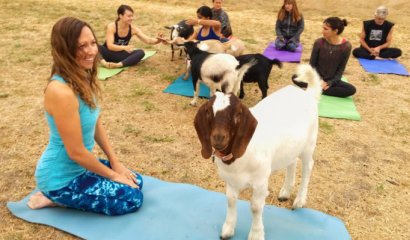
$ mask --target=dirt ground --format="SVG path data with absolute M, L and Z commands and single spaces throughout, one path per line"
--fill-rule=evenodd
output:
M 138 1 L 26 0 L 0 0 L 0 205 L 0 239 L 77 239 L 71 235 L 50 227 L 29 223 L 12 216 L 6 207 L 6 202 L 20 200 L 35 188 L 34 170 L 37 162 L 48 141 L 48 127 L 45 120 L 43 105 L 43 92 L 51 67 L 50 45 L 49 40 L 52 25 L 62 16 L 74 16 L 89 22 L 93 27 L 100 41 L 103 42 L 105 25 L 116 18 L 116 9 L 122 3 L 132 5 L 136 14 L 135 23 L 148 35 L 154 36 L 159 32 L 168 33 L 164 26 L 195 15 L 196 10 L 202 3 L 211 4 L 211 1 L 142 0 Z M 315 209 L 337 217 L 344 221 L 353 239 L 410 239 L 409 171 L 410 167 L 410 92 L 409 77 L 390 75 L 376 75 L 365 72 L 356 59 L 350 58 L 345 75 L 358 91 L 354 98 L 358 110 L 362 117 L 361 121 L 340 120 L 321 118 L 318 142 L 315 154 L 315 164 L 310 184 L 307 207 Z M 202 159 L 199 145 L 193 126 L 193 118 L 198 108 L 189 106 L 190 98 L 161 93 L 163 89 L 184 71 L 184 59 L 170 61 L 170 47 L 163 45 L 150 46 L 133 39 L 136 46 L 157 51 L 156 55 L 108 80 L 100 83 L 103 90 L 102 118 L 114 148 L 122 161 L 128 166 L 144 174 L 168 181 L 193 184 L 213 191 L 224 192 L 224 184 L 217 175 L 215 167 L 209 159 Z M 390 8 L 390 20 L 396 23 L 393 45 L 404 50 L 400 61 L 410 70 L 410 44 L 407 39 L 410 32 L 410 4 L 407 0 L 365 1 L 308 0 L 299 2 L 299 7 L 304 15 L 306 28 L 301 38 L 304 47 L 302 62 L 308 61 L 314 40 L 321 36 L 322 21 L 329 16 L 339 16 L 350 21 L 343 34 L 355 47 L 359 46 L 358 36 L 363 20 L 372 18 L 374 9 L 382 2 Z M 262 52 L 269 42 L 273 40 L 276 15 L 282 1 L 263 1 L 225 0 L 224 7 L 230 15 L 234 34 L 246 43 L 247 53 Z M 285 63 L 283 69 L 273 69 L 270 76 L 270 93 L 290 83 L 296 64 Z M 289 202 L 279 203 L 277 197 L 283 178 L 283 172 L 278 172 L 270 178 L 270 195 L 266 198 L 267 203 L 290 209 L 295 192 Z M 246 84 L 245 105 L 252 106 L 258 102 L 260 94 L 257 84 Z M 249 191 L 241 195 L 241 199 L 249 199 Z M 103 156 L 102 151 L 96 148 L 95 155 Z

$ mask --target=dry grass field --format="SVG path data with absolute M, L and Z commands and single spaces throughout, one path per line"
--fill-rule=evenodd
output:
M 71 235 L 47 226 L 29 223 L 12 216 L 6 207 L 6 202 L 20 200 L 35 188 L 34 170 L 37 162 L 48 141 L 48 127 L 45 119 L 43 105 L 43 92 L 51 67 L 50 45 L 49 40 L 52 25 L 62 16 L 74 16 L 89 22 L 93 27 L 101 43 L 103 41 L 105 25 L 116 18 L 116 9 L 122 2 L 131 5 L 135 11 L 135 23 L 148 35 L 155 36 L 158 32 L 169 33 L 163 26 L 173 24 L 182 19 L 195 15 L 196 9 L 204 2 L 211 5 L 211 0 L 191 1 L 163 0 L 141 0 L 137 1 L 77 0 L 0 0 L 0 235 L 0 239 L 77 239 Z M 410 239 L 410 83 L 410 78 L 396 75 L 377 75 L 366 73 L 355 58 L 350 58 L 345 75 L 358 89 L 354 99 L 363 120 L 353 121 L 321 118 L 318 142 L 315 154 L 315 164 L 310 184 L 307 207 L 315 209 L 340 218 L 344 221 L 353 239 Z M 101 83 L 103 91 L 102 118 L 116 152 L 126 165 L 143 173 L 166 181 L 189 183 L 214 191 L 224 192 L 224 184 L 219 178 L 211 160 L 203 159 L 200 154 L 200 145 L 193 126 L 193 118 L 198 108 L 189 106 L 190 98 L 161 93 L 163 89 L 185 70 L 183 58 L 170 62 L 170 46 L 160 45 L 151 46 L 134 39 L 134 44 L 142 48 L 156 50 L 155 56 Z M 373 0 L 362 1 L 310 0 L 299 0 L 299 8 L 304 14 L 306 27 L 301 39 L 304 46 L 302 62 L 308 62 L 313 41 L 321 35 L 322 22 L 328 16 L 341 16 L 350 22 L 343 35 L 350 40 L 355 48 L 359 45 L 358 37 L 363 19 L 372 18 L 374 9 L 383 1 Z M 262 52 L 269 42 L 273 40 L 276 15 L 282 1 L 253 0 L 225 0 L 224 5 L 230 16 L 235 36 L 244 40 L 248 53 Z M 400 47 L 404 53 L 400 60 L 410 71 L 410 43 L 408 39 L 410 31 L 410 3 L 406 0 L 385 0 L 384 4 L 391 8 L 389 19 L 396 23 L 394 35 L 394 45 Z M 288 84 L 297 64 L 285 63 L 283 69 L 272 69 L 269 93 Z M 281 203 L 276 198 L 283 180 L 283 172 L 278 172 L 270 179 L 270 195 L 266 198 L 267 203 L 290 209 L 292 201 Z M 252 106 L 258 102 L 260 94 L 257 84 L 246 84 L 245 105 Z M 248 199 L 250 194 L 246 192 L 241 195 L 241 199 Z M 101 150 L 95 149 L 96 155 L 103 156 Z

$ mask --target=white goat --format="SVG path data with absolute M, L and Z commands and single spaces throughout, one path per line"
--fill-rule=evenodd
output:
M 265 98 L 250 110 L 235 96 L 231 94 L 216 93 L 215 97 L 200 107 L 196 116 L 194 123 L 202 148 L 201 153 L 204 158 L 208 158 L 213 155 L 220 176 L 226 183 L 226 192 L 228 203 L 228 208 L 225 222 L 222 228 L 221 239 L 226 239 L 233 236 L 237 220 L 236 201 L 241 189 L 252 188 L 251 208 L 253 216 L 253 220 L 248 239 L 253 240 L 264 239 L 264 228 L 262 217 L 265 199 L 268 194 L 268 182 L 270 174 L 274 171 L 286 168 L 286 177 L 279 194 L 279 200 L 286 200 L 290 197 L 295 181 L 296 164 L 299 157 L 302 161 L 302 180 L 299 191 L 293 204 L 293 208 L 303 207 L 306 203 L 308 185 L 313 165 L 313 157 L 318 131 L 318 100 L 321 93 L 320 78 L 314 69 L 308 65 L 299 65 L 298 70 L 298 76 L 295 80 L 309 83 L 306 91 L 294 86 L 288 86 L 281 89 Z
M 199 42 L 197 44 L 198 49 L 210 53 L 227 53 L 231 55 L 236 57 L 242 55 L 245 49 L 245 44 L 239 39 L 231 39 L 230 41 L 223 43 L 218 40 L 207 40 Z M 172 46 L 179 46 L 177 47 L 183 46 L 187 39 L 180 37 L 176 37 L 168 42 Z M 190 59 L 187 59 L 187 64 L 186 71 L 183 78 L 184 80 L 188 79 L 191 67 Z
M 239 63 L 234 56 L 224 53 L 211 53 L 198 49 L 195 42 L 188 41 L 184 43 L 187 53 L 191 60 L 191 65 L 192 79 L 194 91 L 194 96 L 191 105 L 196 105 L 199 94 L 200 82 L 201 81 L 209 87 L 211 92 L 211 96 L 213 96 L 217 90 L 227 93 L 233 92 L 234 94 L 238 94 L 240 89 L 240 84 L 244 75 L 249 68 L 256 64 L 256 60 L 252 59 Z

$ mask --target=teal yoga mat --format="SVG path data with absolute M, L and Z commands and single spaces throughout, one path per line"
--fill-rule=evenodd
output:
M 337 97 L 322 95 L 320 99 L 319 106 L 319 116 L 322 117 L 332 118 L 345 119 L 360 121 L 361 119 L 360 113 L 357 110 L 352 97 L 341 98 Z M 347 79 L 343 76 L 342 80 L 347 82 Z
M 117 74 L 118 74 L 124 70 L 125 70 L 129 67 L 119 68 L 117 68 L 111 69 L 100 66 L 98 68 L 98 76 L 97 76 L 99 80 L 106 80 L 111 77 Z M 144 60 L 152 56 L 157 52 L 155 51 L 145 50 L 145 55 L 143 59 L 141 60 Z
M 14 215 L 30 222 L 43 224 L 57 228 L 84 239 L 109 240 L 135 239 L 150 240 L 202 240 L 219 239 L 226 212 L 226 198 L 224 194 L 207 190 L 190 184 L 174 183 L 167 182 L 151 177 L 144 176 L 144 204 L 138 212 L 120 216 L 113 217 L 70 209 L 58 208 L 49 208 L 37 210 L 31 210 L 26 205 L 28 197 L 18 202 L 8 202 L 7 206 Z M 312 209 L 305 209 L 291 210 L 268 205 L 264 209 L 263 218 L 264 222 L 266 239 L 307 240 L 345 240 L 351 238 L 344 224 L 340 219 Z M 235 235 L 231 240 L 239 240 L 246 239 L 251 225 L 251 213 L 248 202 L 239 199 L 237 206 L 238 210 L 238 220 Z
M 181 75 L 164 90 L 163 91 L 164 93 L 168 93 L 178 95 L 190 97 L 193 97 L 194 93 L 194 91 L 191 74 L 187 80 L 183 80 L 183 75 Z M 210 98 L 210 91 L 208 87 L 204 84 L 200 82 L 200 89 L 199 96 L 202 97 L 206 98 Z

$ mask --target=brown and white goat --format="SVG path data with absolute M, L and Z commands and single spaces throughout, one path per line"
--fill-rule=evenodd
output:
M 217 92 L 211 100 L 202 105 L 195 116 L 194 125 L 202 147 L 201 153 L 204 158 L 209 158 L 213 156 L 220 176 L 226 183 L 226 192 L 228 203 L 228 208 L 225 222 L 222 228 L 221 239 L 227 239 L 233 236 L 237 220 L 236 201 L 240 192 L 246 188 L 252 188 L 251 208 L 253 216 L 253 220 L 248 239 L 255 240 L 264 239 L 264 227 L 262 217 L 265 199 L 268 194 L 268 184 L 270 173 L 285 168 L 287 169 L 284 183 L 279 194 L 279 200 L 286 200 L 290 197 L 295 181 L 296 164 L 299 157 L 302 162 L 302 180 L 299 191 L 293 204 L 293 208 L 299 208 L 304 206 L 306 202 L 309 181 L 313 164 L 313 154 L 315 149 L 318 130 L 318 100 L 321 93 L 320 78 L 314 69 L 308 65 L 300 65 L 297 80 L 310 83 L 306 91 L 294 86 L 288 86 L 281 89 L 265 98 L 250 110 L 234 95 Z

